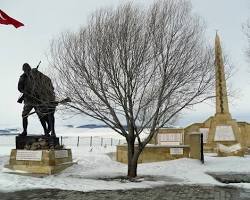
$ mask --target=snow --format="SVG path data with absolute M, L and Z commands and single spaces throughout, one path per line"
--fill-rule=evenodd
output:
M 110 137 L 118 139 L 124 139 L 124 137 L 123 137 L 117 133 L 113 130 L 108 128 L 95 128 L 91 129 L 83 128 L 73 128 L 59 127 L 57 130 L 57 135 L 60 136 L 67 136 L 71 137 L 76 136 L 91 137 L 106 137 L 106 138 Z
M 127 165 L 114 161 L 109 154 L 115 153 L 116 147 L 109 144 L 100 147 L 100 143 L 93 143 L 94 146 L 90 147 L 88 142 L 80 142 L 79 147 L 76 146 L 76 137 L 81 136 L 83 140 L 87 137 L 94 136 L 97 138 L 109 138 L 113 137 L 114 141 L 122 138 L 111 130 L 107 128 L 103 128 L 90 130 L 88 129 L 63 128 L 57 132 L 59 136 L 67 136 L 68 147 L 72 149 L 73 159 L 78 163 L 60 173 L 55 175 L 40 177 L 33 177 L 22 174 L 13 174 L 3 166 L 8 163 L 11 148 L 14 148 L 14 136 L 0 136 L 0 191 L 12 191 L 28 189 L 43 188 L 54 188 L 68 190 L 86 191 L 99 190 L 108 190 L 140 188 L 146 188 L 158 186 L 166 184 L 193 184 L 216 185 L 226 185 L 217 181 L 206 173 L 211 172 L 227 172 L 250 173 L 250 156 L 240 157 L 216 157 L 212 154 L 205 154 L 205 164 L 203 165 L 200 161 L 192 159 L 185 158 L 169 161 L 150 163 L 138 164 L 138 176 L 146 177 L 139 182 L 132 182 L 116 180 L 108 180 L 105 178 L 112 178 L 126 175 L 127 171 Z M 250 183 L 240 183 L 238 184 L 228 184 L 239 187 L 250 188 Z M 154 177 L 154 179 L 146 178 L 148 177 Z

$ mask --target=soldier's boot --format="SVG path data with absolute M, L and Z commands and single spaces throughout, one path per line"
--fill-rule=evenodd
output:
M 27 136 L 27 133 L 28 121 L 27 117 L 23 117 L 23 122 L 22 120 L 23 126 L 23 131 L 20 135 L 19 133 L 19 136 Z
M 56 137 L 56 136 L 55 132 L 52 132 L 51 135 L 51 137 Z
M 51 137 L 56 137 L 54 125 L 55 121 L 54 116 L 53 114 L 49 114 L 48 117 L 48 129 L 50 129 L 51 133 Z
M 19 133 L 19 136 L 27 136 L 27 131 L 23 131 L 20 135 Z

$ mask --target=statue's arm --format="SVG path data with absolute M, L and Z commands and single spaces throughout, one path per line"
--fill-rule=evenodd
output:
M 22 74 L 22 76 L 20 76 L 18 83 L 18 90 L 22 93 L 24 93 L 25 82 L 25 78 Z

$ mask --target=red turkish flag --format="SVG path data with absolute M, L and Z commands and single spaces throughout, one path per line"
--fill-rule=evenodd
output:
M 1 10 L 0 11 L 0 24 L 8 25 L 12 25 L 16 28 L 19 28 L 20 26 L 24 26 L 24 24 L 12 18 L 5 13 Z

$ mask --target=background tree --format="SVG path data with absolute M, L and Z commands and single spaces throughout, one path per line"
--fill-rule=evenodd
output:
M 182 0 L 167 0 L 165 1 L 158 1 L 145 10 L 137 7 L 132 3 L 122 5 L 116 9 L 103 9 L 96 12 L 92 15 L 86 27 L 75 33 L 65 33 L 51 43 L 51 64 L 55 71 L 58 94 L 70 97 L 72 102 L 67 105 L 73 111 L 87 115 L 103 122 L 118 133 L 126 138 L 128 149 L 128 177 L 137 177 L 137 163 L 139 155 L 158 129 L 173 122 L 179 112 L 211 97 L 214 80 L 213 53 L 209 47 L 204 44 L 204 28 L 199 17 L 193 15 L 190 2 Z M 147 138 L 142 138 L 141 133 L 147 131 Z
M 243 28 L 245 29 L 243 29 L 245 34 L 247 38 L 248 46 L 246 50 L 246 55 L 249 61 L 250 61 L 250 19 L 249 19 Z

